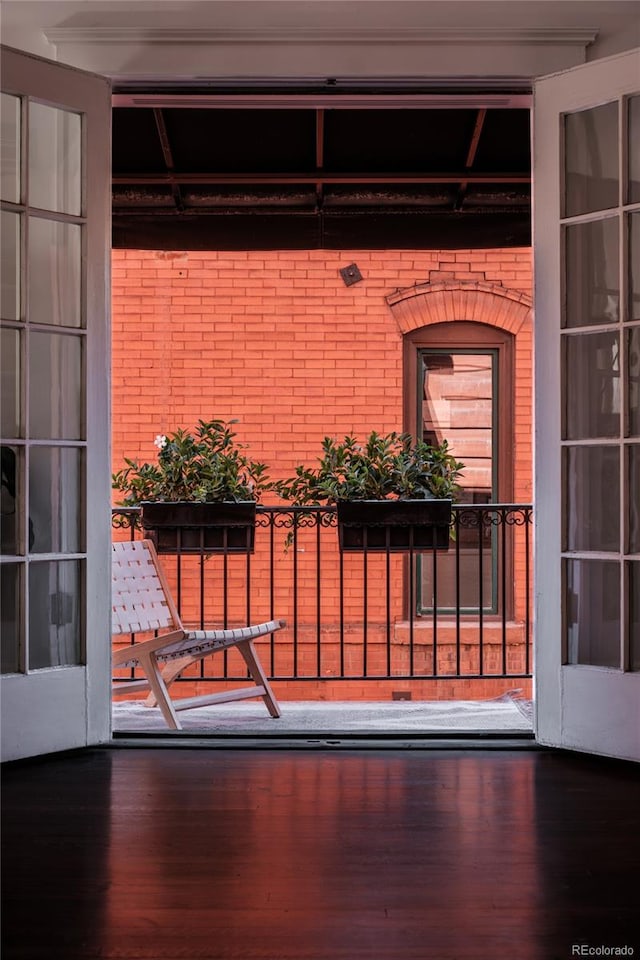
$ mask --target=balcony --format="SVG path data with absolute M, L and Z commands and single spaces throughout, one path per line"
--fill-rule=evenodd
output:
M 376 701 L 408 722 L 409 713 L 396 705 L 398 701 L 505 701 L 515 689 L 526 699 L 531 696 L 532 656 L 531 601 L 531 554 L 532 506 L 527 504 L 455 504 L 449 551 L 394 553 L 389 551 L 348 554 L 339 551 L 335 507 L 258 506 L 254 552 L 207 554 L 203 531 L 198 532 L 201 546 L 195 554 L 179 551 L 161 558 L 183 620 L 193 626 L 238 626 L 278 617 L 287 620 L 287 627 L 258 644 L 259 654 L 281 700 L 368 703 Z M 234 652 L 209 659 L 177 679 L 174 696 L 215 692 L 215 686 L 245 683 L 244 665 Z M 114 536 L 118 539 L 143 536 L 137 525 L 138 508 L 113 508 Z M 115 679 L 132 679 L 129 671 Z M 250 704 L 246 719 L 251 727 Z

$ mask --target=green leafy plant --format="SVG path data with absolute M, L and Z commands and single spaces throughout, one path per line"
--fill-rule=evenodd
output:
M 373 431 L 363 444 L 349 435 L 341 442 L 326 436 L 322 442 L 322 455 L 315 469 L 298 464 L 293 477 L 275 483 L 272 488 L 283 498 L 296 504 L 333 503 L 344 500 L 425 499 L 454 499 L 459 490 L 457 480 L 465 466 L 450 453 L 446 439 L 441 445 L 433 446 L 421 440 L 414 440 L 410 434 L 393 432 L 385 436 Z
M 119 505 L 130 506 L 146 501 L 193 501 L 197 502 L 258 501 L 263 491 L 271 488 L 264 463 L 251 460 L 244 452 L 246 445 L 237 444 L 231 425 L 238 421 L 199 420 L 195 432 L 179 429 L 172 433 L 157 435 L 154 442 L 158 450 L 157 463 L 142 463 L 125 457 L 126 466 L 112 475 L 112 487 L 125 495 Z

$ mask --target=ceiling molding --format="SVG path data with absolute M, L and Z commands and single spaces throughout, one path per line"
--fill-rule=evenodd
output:
M 353 29 L 325 28 L 231 29 L 124 26 L 68 27 L 50 27 L 44 31 L 47 40 L 55 45 L 74 44 L 113 44 L 178 45 L 256 45 L 265 46 L 282 44 L 313 45 L 383 45 L 428 46 L 433 45 L 506 46 L 574 46 L 584 48 L 596 40 L 598 29 L 578 28 L 461 29 L 456 30 L 418 29 Z
M 457 94 L 453 95 L 420 93 L 416 94 L 375 94 L 371 93 L 353 94 L 285 94 L 173 94 L 132 92 L 113 94 L 113 107 L 201 109 L 207 108 L 226 109 L 252 109 L 259 108 L 282 109 L 320 108 L 331 109 L 494 109 L 530 109 L 532 98 L 530 94 Z
M 518 75 L 478 75 L 425 77 L 424 75 L 385 76 L 347 75 L 297 75 L 283 76 L 269 74 L 268 79 L 244 75 L 216 76 L 204 75 L 154 77 L 152 89 L 157 93 L 164 92 L 172 96 L 184 89 L 187 94 L 200 95 L 216 90 L 216 95 L 247 96 L 311 96 L 331 92 L 333 96 L 347 95 L 369 97 L 375 95 L 401 97 L 478 95 L 480 91 L 485 95 L 502 97 L 508 94 L 530 94 L 531 85 Z M 148 77 L 133 76 L 119 80 L 118 93 L 145 94 L 150 90 Z

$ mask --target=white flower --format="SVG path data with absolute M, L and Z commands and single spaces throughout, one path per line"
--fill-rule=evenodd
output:
M 167 443 L 167 436 L 158 434 L 155 438 L 154 444 L 159 450 L 165 447 Z

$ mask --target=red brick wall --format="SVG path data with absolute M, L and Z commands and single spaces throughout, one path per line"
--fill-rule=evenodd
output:
M 467 318 L 501 327 L 515 333 L 515 429 L 514 500 L 525 502 L 531 499 L 531 258 L 529 249 L 473 251 L 395 251 L 167 252 L 114 250 L 113 255 L 113 467 L 119 469 L 124 456 L 155 460 L 154 436 L 181 427 L 191 427 L 198 418 L 238 418 L 237 438 L 250 444 L 251 455 L 270 464 L 272 479 L 289 475 L 298 462 L 314 463 L 323 437 L 403 429 L 403 334 L 423 324 Z M 349 287 L 343 283 L 339 270 L 355 261 L 364 279 Z M 362 618 L 360 596 L 351 597 L 354 614 Z M 334 587 L 327 583 L 326 603 L 332 604 Z M 262 614 L 260 596 L 254 602 L 257 617 Z M 396 292 L 413 288 L 405 298 Z M 312 684 L 302 685 L 310 696 Z M 401 616 L 398 602 L 393 615 Z
M 368 251 L 222 252 L 113 251 L 113 467 L 121 466 L 123 455 L 155 458 L 154 436 L 177 426 L 191 426 L 198 417 L 239 417 L 238 436 L 250 443 L 253 455 L 270 463 L 274 477 L 288 474 L 296 462 L 315 460 L 324 434 L 365 433 L 374 428 L 382 432 L 402 428 L 402 333 L 385 298 L 396 290 L 429 280 L 481 280 L 527 294 L 531 291 L 530 250 L 450 252 Z M 531 427 L 531 358 L 530 329 L 518 335 L 528 345 L 517 365 L 517 434 L 530 451 Z M 526 500 L 531 496 L 530 463 L 523 451 L 516 463 L 526 465 L 526 476 L 518 475 L 515 496 Z M 337 271 L 355 261 L 364 279 L 347 288 Z

